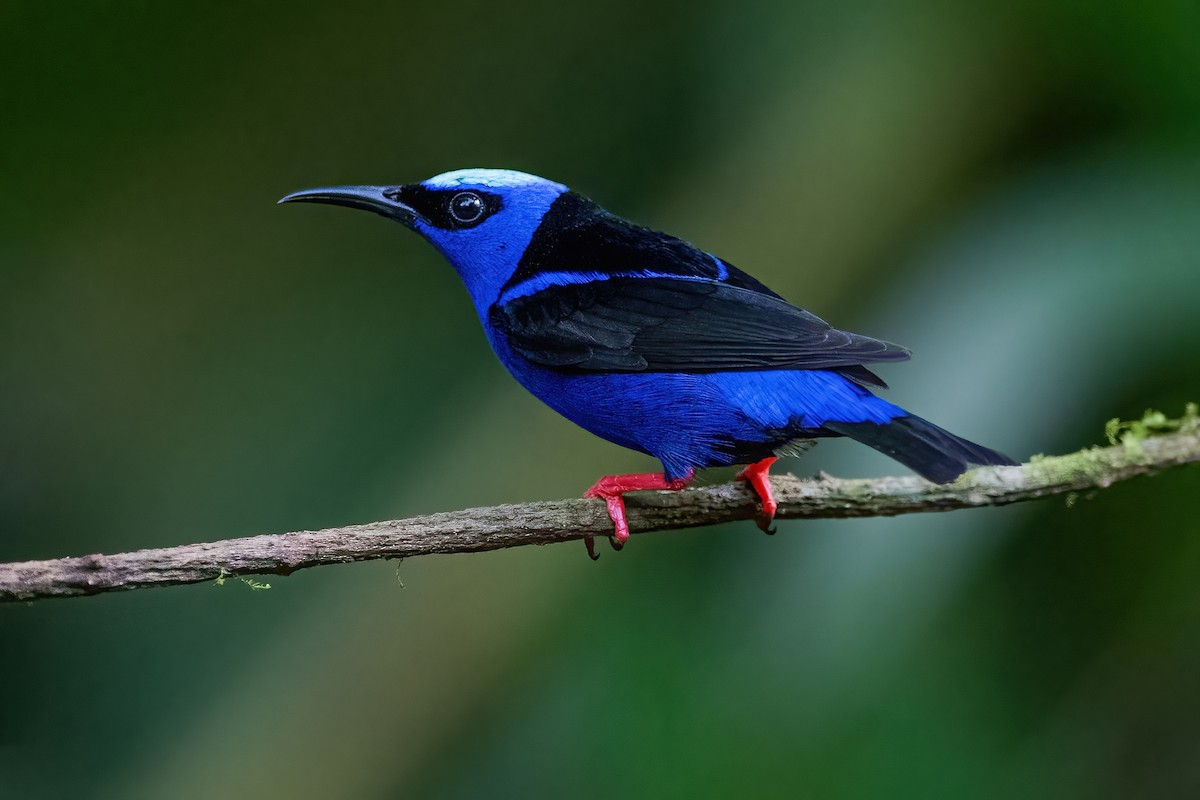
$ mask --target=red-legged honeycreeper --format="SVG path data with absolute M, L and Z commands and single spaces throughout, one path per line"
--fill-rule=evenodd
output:
M 615 527 L 611 541 L 618 550 L 629 537 L 622 494 L 635 490 L 683 488 L 700 468 L 749 464 L 738 475 L 750 483 L 762 501 L 760 525 L 766 531 L 777 508 L 766 472 L 779 455 L 803 451 L 816 438 L 844 435 L 880 451 L 934 482 L 951 482 L 971 465 L 1005 465 L 1015 463 L 1002 454 L 959 437 L 872 394 L 870 387 L 887 387 L 865 364 L 908 359 L 910 353 L 898 345 L 837 329 L 785 300 L 754 278 L 725 261 L 675 237 L 629 223 L 556 182 L 512 170 L 466 169 L 401 186 L 344 186 L 298 191 L 279 201 L 325 203 L 372 211 L 401 223 L 429 241 L 454 267 L 466 286 L 490 344 L 501 361 L 525 388 L 563 416 L 602 438 L 660 459 L 664 472 L 602 477 L 584 496 L 604 499 Z

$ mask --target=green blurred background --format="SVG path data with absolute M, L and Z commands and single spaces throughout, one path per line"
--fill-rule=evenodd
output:
M 914 361 L 886 369 L 892 399 L 960 433 L 1022 458 L 1097 443 L 1105 420 L 1200 398 L 1200 15 L 1194 2 L 779 2 L 745 5 L 638 0 L 593 7 L 555 3 L 40 3 L 0 1 L 0 561 L 46 558 L 359 522 L 488 504 L 576 496 L 601 474 L 655 468 L 649 459 L 589 437 L 523 393 L 492 358 L 455 274 L 418 238 L 373 216 L 317 207 L 276 207 L 284 192 L 327 183 L 409 182 L 466 165 L 515 167 L 564 181 L 615 211 L 712 249 L 833 323 L 910 345 Z M 1176 797 L 1200 795 L 1200 473 L 1184 470 L 1108 490 L 1069 509 L 1059 498 L 1021 507 L 898 519 L 784 524 L 772 539 L 747 524 L 645 537 L 592 565 L 578 545 L 312 569 L 255 591 L 237 582 L 0 607 L 0 797 L 280 797 Z M 901 468 L 860 447 L 831 441 L 788 470 L 883 475 Z

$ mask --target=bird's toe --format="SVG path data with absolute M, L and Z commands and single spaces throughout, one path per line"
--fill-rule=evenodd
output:
M 737 474 L 737 479 L 746 481 L 761 501 L 761 512 L 755 521 L 760 530 L 772 536 L 775 532 L 772 523 L 778 507 L 768 475 L 770 467 L 777 459 L 773 457 L 768 457 L 746 467 Z

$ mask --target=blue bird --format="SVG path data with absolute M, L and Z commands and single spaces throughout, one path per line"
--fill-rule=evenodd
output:
M 607 440 L 656 457 L 664 473 L 603 476 L 584 496 L 604 499 L 615 528 L 611 544 L 618 550 L 628 538 L 623 493 L 651 489 L 682 489 L 701 468 L 748 464 L 737 476 L 751 485 L 763 504 L 759 525 L 767 531 L 777 508 L 766 473 L 778 456 L 802 452 L 818 437 L 845 436 L 876 449 L 938 484 L 954 480 L 971 465 L 1007 465 L 1015 462 L 1000 453 L 961 438 L 874 395 L 869 389 L 887 387 L 865 364 L 904 360 L 911 354 L 898 345 L 838 329 L 788 302 L 747 273 L 683 240 L 627 222 L 559 183 L 512 170 L 471 169 L 449 172 L 416 184 L 395 186 L 344 186 L 297 191 L 279 202 L 325 203 L 376 212 L 419 233 L 449 261 L 465 284 L 491 347 L 513 376 L 535 396 L 574 423 Z M 588 538 L 588 553 L 595 559 L 594 541 Z

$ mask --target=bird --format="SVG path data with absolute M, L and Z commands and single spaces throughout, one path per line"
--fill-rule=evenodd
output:
M 287 194 L 279 203 L 321 203 L 373 212 L 404 225 L 428 241 L 456 271 L 466 288 L 490 346 L 515 379 L 550 408 L 598 437 L 657 458 L 663 472 L 609 475 L 599 479 L 583 496 L 603 500 L 613 525 L 610 543 L 618 551 L 630 537 L 623 495 L 642 490 L 680 490 L 691 483 L 700 469 L 742 465 L 736 477 L 747 482 L 759 499 L 758 525 L 769 534 L 777 505 L 767 473 L 779 456 L 799 454 L 823 437 L 847 437 L 883 453 L 935 483 L 950 483 L 973 465 L 1012 465 L 1010 457 L 958 436 L 874 394 L 888 385 L 866 365 L 907 360 L 911 352 L 897 344 L 838 329 L 795 305 L 727 261 L 681 239 L 622 219 L 560 183 L 516 170 L 472 168 L 447 172 L 417 183 L 398 185 L 349 185 L 308 189 Z M 598 558 L 592 536 L 584 539 L 590 558 Z

